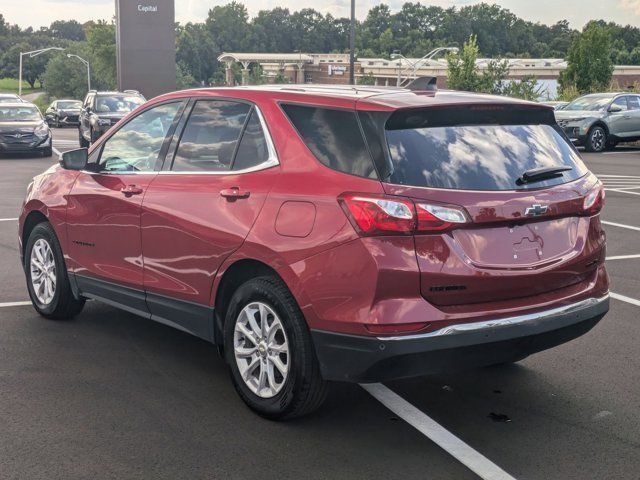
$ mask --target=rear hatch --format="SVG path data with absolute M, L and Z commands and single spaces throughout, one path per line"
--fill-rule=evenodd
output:
M 380 123 L 379 114 L 361 115 L 363 127 L 369 138 L 376 127 L 379 133 L 384 127 L 383 156 L 376 159 L 386 194 L 413 198 L 419 218 L 422 209 L 454 220 L 435 227 L 419 228 L 415 235 L 416 254 L 421 274 L 421 294 L 434 305 L 449 306 L 508 300 L 543 294 L 583 282 L 593 277 L 604 256 L 603 237 L 598 224 L 592 225 L 591 217 L 602 204 L 603 194 L 599 182 L 586 168 L 575 150 L 555 124 L 552 111 L 543 107 L 495 105 L 461 106 L 397 111 Z M 376 145 L 372 149 L 375 158 Z

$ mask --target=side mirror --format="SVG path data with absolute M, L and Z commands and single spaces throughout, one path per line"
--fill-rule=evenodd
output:
M 88 148 L 82 148 L 74 150 L 63 152 L 60 158 L 60 163 L 63 168 L 69 170 L 83 170 L 87 166 L 88 160 Z
M 612 104 L 609 108 L 609 112 L 613 113 L 617 113 L 622 111 L 623 110 L 622 107 L 616 104 Z

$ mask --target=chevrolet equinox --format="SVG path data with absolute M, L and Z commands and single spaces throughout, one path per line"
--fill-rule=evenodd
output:
M 46 318 L 63 319 L 79 314 L 87 299 L 99 300 L 213 342 L 226 358 L 237 393 L 248 406 L 267 418 L 290 418 L 310 412 L 322 404 L 328 381 L 375 382 L 516 361 L 587 333 L 609 309 L 608 278 L 605 269 L 605 237 L 599 215 L 604 202 L 604 190 L 555 121 L 552 108 L 513 99 L 449 91 L 304 85 L 199 89 L 171 93 L 150 100 L 108 130 L 91 148 L 71 151 L 29 185 L 19 224 L 20 246 L 30 297 L 36 310 Z

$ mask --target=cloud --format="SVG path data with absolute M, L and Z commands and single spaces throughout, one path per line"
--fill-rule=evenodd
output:
M 637 15 L 640 15 L 640 0 L 621 0 L 620 3 L 623 9 L 628 10 L 632 12 Z

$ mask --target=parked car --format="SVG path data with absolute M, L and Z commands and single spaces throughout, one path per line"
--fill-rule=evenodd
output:
M 24 101 L 17 94 L 5 93 L 0 93 L 0 103 L 21 103 Z
M 37 107 L 31 103 L 22 102 L 18 103 L 0 103 L 0 153 L 35 153 L 47 157 L 52 157 L 52 136 L 50 130 Z
M 539 103 L 541 103 L 541 104 L 552 107 L 556 110 L 561 110 L 569 104 L 569 102 L 565 101 L 544 101 Z
M 78 131 L 79 135 L 79 142 L 81 147 L 88 147 L 99 138 L 103 134 L 130 112 L 144 103 L 145 99 L 138 91 L 132 90 L 126 90 L 123 92 L 99 92 L 91 89 L 88 93 L 83 102 L 80 110 Z
M 65 125 L 79 125 L 79 116 L 82 105 L 82 101 L 76 100 L 63 99 L 52 102 L 45 112 L 45 118 L 48 124 L 58 128 Z
M 570 103 L 561 110 L 556 111 L 555 115 L 558 123 L 570 139 L 577 145 L 583 145 L 588 152 L 601 152 L 608 148 L 612 149 L 620 142 L 628 142 L 640 139 L 640 95 L 621 93 L 599 93 L 581 96 Z
M 32 304 L 46 318 L 68 318 L 80 313 L 87 298 L 100 300 L 211 341 L 225 354 L 236 390 L 249 407 L 269 418 L 295 417 L 320 406 L 328 381 L 375 382 L 515 361 L 588 332 L 609 310 L 608 279 L 605 267 L 605 238 L 599 214 L 604 202 L 604 188 L 559 130 L 551 110 L 538 104 L 498 97 L 457 92 L 305 85 L 193 90 L 162 95 L 135 110 L 90 148 L 63 153 L 61 165 L 47 170 L 30 184 L 19 222 L 20 248 Z

